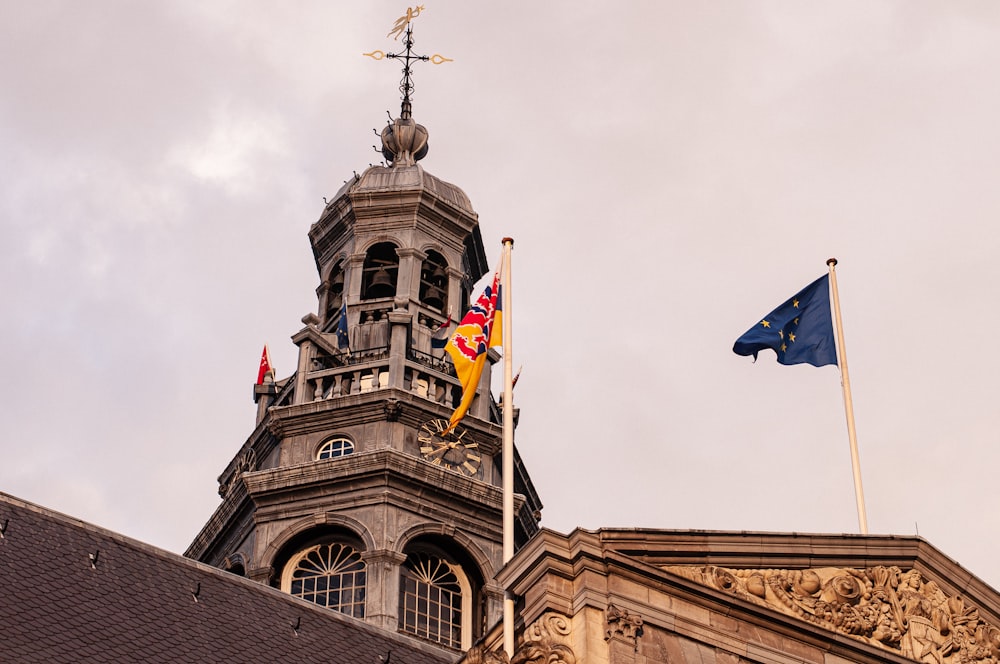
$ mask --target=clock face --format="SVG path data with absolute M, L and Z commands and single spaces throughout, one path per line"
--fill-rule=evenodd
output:
M 429 462 L 467 476 L 474 476 L 478 473 L 482 457 L 477 444 L 469 438 L 467 430 L 459 426 L 444 434 L 450 423 L 444 419 L 434 419 L 423 424 L 418 435 L 418 440 L 422 457 Z

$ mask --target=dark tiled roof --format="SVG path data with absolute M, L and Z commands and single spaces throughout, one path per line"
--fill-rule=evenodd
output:
M 391 664 L 443 664 L 455 659 L 430 646 L 425 647 L 343 615 L 258 584 L 0 493 L 0 527 L 6 526 L 0 541 L 0 663 L 122 662 L 273 663 L 278 662 L 376 664 L 391 651 Z

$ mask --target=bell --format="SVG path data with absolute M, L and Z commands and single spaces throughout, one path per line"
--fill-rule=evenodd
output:
M 430 286 L 427 290 L 422 302 L 428 306 L 435 308 L 442 311 L 444 307 L 444 298 L 445 294 L 443 290 L 434 286 Z
M 373 276 L 366 293 L 368 298 L 392 297 L 395 293 L 395 285 L 390 274 L 384 267 L 380 267 Z
M 447 280 L 447 273 L 443 267 L 439 266 L 435 266 L 435 269 L 431 272 L 430 279 L 431 283 L 437 286 L 441 286 L 445 284 Z
M 338 272 L 333 278 L 330 285 L 331 289 L 334 293 L 342 293 L 344 286 L 344 272 Z

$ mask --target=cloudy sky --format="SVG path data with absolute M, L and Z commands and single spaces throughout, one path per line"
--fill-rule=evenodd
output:
M 525 365 L 516 396 L 522 413 L 517 442 L 546 506 L 542 523 L 564 533 L 577 525 L 850 533 L 858 531 L 839 369 L 776 365 L 770 352 L 755 363 L 730 351 L 737 336 L 826 269 L 826 258 L 836 256 L 870 532 L 922 536 L 995 587 L 1000 586 L 1000 361 L 998 357 L 1000 255 L 1000 6 L 991 2 L 515 2 L 429 2 L 414 26 L 418 51 L 455 59 L 416 71 L 415 118 L 431 131 L 426 170 L 463 188 L 474 203 L 493 264 L 505 234 L 514 237 L 514 363 Z M 316 310 L 317 279 L 306 232 L 343 181 L 377 161 L 372 130 L 399 111 L 398 67 L 360 54 L 399 46 L 384 36 L 406 6 L 392 2 L 0 1 L 0 340 L 5 378 L 0 389 L 4 427 L 0 490 L 178 552 L 183 550 L 218 504 L 215 479 L 254 427 L 251 387 L 265 341 L 281 376 L 293 370 L 301 316 Z

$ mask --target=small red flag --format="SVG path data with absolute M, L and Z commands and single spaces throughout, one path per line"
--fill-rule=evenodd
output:
M 259 385 L 263 384 L 265 378 L 268 374 L 272 374 L 272 382 L 273 380 L 273 368 L 270 360 L 269 351 L 267 346 L 265 343 L 260 361 L 260 365 L 256 384 Z

